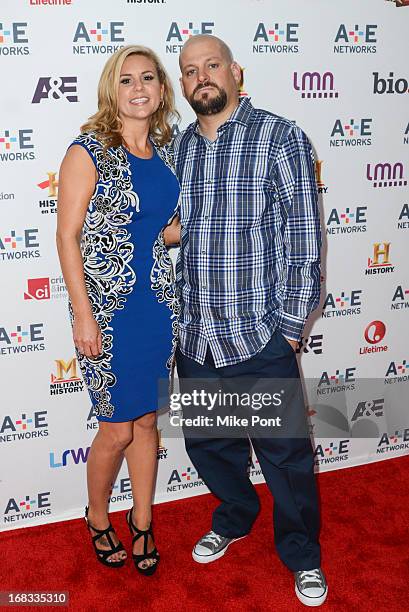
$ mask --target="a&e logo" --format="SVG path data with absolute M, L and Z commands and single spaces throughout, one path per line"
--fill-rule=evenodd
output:
M 27 44 L 29 42 L 26 31 L 27 27 L 27 22 L 20 22 L 6 23 L 2 21 L 0 23 L 0 56 L 9 56 L 26 55 L 30 54 L 30 50 Z
M 70 102 L 78 102 L 77 87 L 77 76 L 65 76 L 59 77 L 40 77 L 35 90 L 32 101 L 33 104 L 37 104 L 44 100 L 57 100 L 64 99 Z
M 73 54 L 89 55 L 90 54 L 111 54 L 123 47 L 122 43 L 126 40 L 123 35 L 124 22 L 122 21 L 105 23 L 98 21 L 91 26 L 82 22 L 78 22 L 73 39 Z
M 354 24 L 351 28 L 342 23 L 339 27 L 334 40 L 334 46 L 333 50 L 335 54 L 374 54 L 377 50 L 376 44 L 377 42 L 376 33 L 378 25 L 372 24 L 361 26 Z
M 215 23 L 210 21 L 208 22 L 203 22 L 196 24 L 193 22 L 189 22 L 184 27 L 176 22 L 171 23 L 166 39 L 166 53 L 169 54 L 179 53 L 182 48 L 185 41 L 192 36 L 200 34 L 213 34 L 213 30 Z
M 261 21 L 257 27 L 253 39 L 253 53 L 292 54 L 299 52 L 298 23 L 287 23 L 281 24 L 277 22 L 267 24 Z

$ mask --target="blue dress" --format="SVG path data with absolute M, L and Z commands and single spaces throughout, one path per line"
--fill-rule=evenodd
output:
M 123 147 L 109 148 L 106 152 L 93 134 L 82 134 L 73 143 L 85 148 L 95 164 L 99 177 L 86 214 L 81 245 L 87 290 L 94 314 L 102 332 L 103 353 L 95 358 L 88 358 L 77 352 L 78 362 L 88 389 L 98 420 L 112 422 L 129 421 L 158 409 L 158 379 L 167 379 L 176 343 L 178 306 L 175 290 L 172 265 L 161 234 L 162 229 L 174 214 L 179 194 L 179 185 L 166 151 L 153 146 L 153 156 L 149 159 L 141 159 L 126 151 Z

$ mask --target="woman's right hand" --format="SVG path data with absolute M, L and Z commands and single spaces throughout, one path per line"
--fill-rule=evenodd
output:
M 171 224 L 166 227 L 163 231 L 164 242 L 166 246 L 175 246 L 180 244 L 181 230 L 180 218 L 176 215 Z
M 102 336 L 101 331 L 95 319 L 92 314 L 87 315 L 75 315 L 73 326 L 73 334 L 74 344 L 80 353 L 88 357 L 96 357 L 102 353 Z

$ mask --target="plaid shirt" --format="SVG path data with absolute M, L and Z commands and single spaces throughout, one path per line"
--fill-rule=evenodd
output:
M 321 239 L 313 156 L 310 144 L 302 130 L 293 123 L 263 110 L 255 109 L 248 98 L 243 98 L 229 119 L 217 130 L 218 138 L 212 143 L 200 135 L 197 122 L 191 125 L 174 140 L 176 170 L 181 186 L 179 212 L 182 228 L 181 247 L 177 265 L 177 279 L 181 304 L 180 329 L 180 350 L 187 356 L 203 364 L 209 345 L 216 367 L 231 365 L 251 358 L 267 344 L 277 326 L 286 337 L 299 341 L 307 316 L 318 305 L 320 290 L 320 270 L 319 263 Z

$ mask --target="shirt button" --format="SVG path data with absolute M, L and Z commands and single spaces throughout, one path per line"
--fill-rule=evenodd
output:
M 207 216 L 206 214 L 204 217 L 205 220 L 208 220 L 209 218 L 208 214 Z
M 201 250 L 201 254 L 204 254 L 202 255 L 206 254 L 206 251 L 205 250 Z
M 207 289 L 207 286 L 206 285 L 202 285 L 202 289 L 205 290 Z
M 211 184 L 214 182 L 210 179 L 209 179 L 204 182 L 207 184 Z

